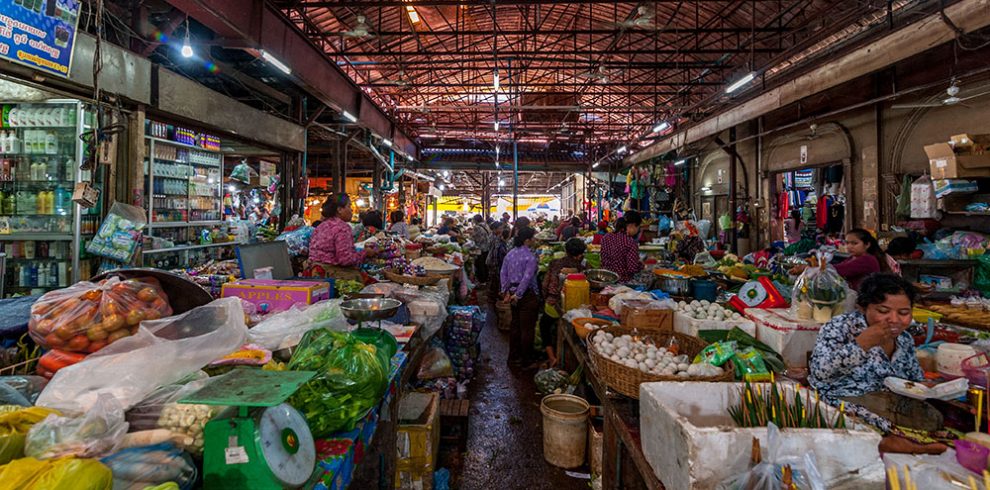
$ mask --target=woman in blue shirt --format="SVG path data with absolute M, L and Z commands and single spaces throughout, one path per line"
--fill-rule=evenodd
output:
M 539 286 L 537 280 L 538 261 L 532 250 L 535 232 L 532 228 L 526 227 L 518 230 L 513 240 L 514 248 L 506 255 L 500 270 L 500 291 L 507 301 L 511 302 L 512 318 L 510 332 L 509 365 L 518 366 L 528 366 L 535 361 L 533 345 L 536 325 L 540 310 Z

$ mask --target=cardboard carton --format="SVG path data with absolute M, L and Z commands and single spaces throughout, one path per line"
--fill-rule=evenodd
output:
M 949 143 L 937 143 L 923 147 L 930 161 L 930 170 L 933 179 L 951 179 L 977 177 L 990 177 L 990 153 L 969 154 L 965 152 L 957 153 Z

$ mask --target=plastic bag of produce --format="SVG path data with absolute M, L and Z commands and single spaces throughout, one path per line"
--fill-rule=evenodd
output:
M 86 459 L 66 458 L 55 460 L 40 460 L 33 458 L 22 458 L 0 467 L 0 490 L 112 490 L 112 478 L 110 469 L 95 459 Z
M 290 256 L 308 256 L 309 252 L 309 245 L 314 228 L 310 226 L 303 226 L 291 231 L 282 232 L 275 240 L 287 242 L 288 252 Z
M 341 299 L 332 299 L 309 305 L 293 305 L 290 309 L 267 316 L 265 319 L 249 330 L 248 334 L 250 341 L 272 351 L 297 346 L 305 333 L 313 329 L 324 328 L 337 331 L 347 331 L 352 329 L 340 309 Z
M 782 451 L 782 444 L 779 427 L 772 423 L 768 423 L 767 447 L 760 462 L 744 473 L 730 478 L 718 485 L 718 490 L 777 490 L 783 488 L 795 488 L 799 490 L 825 490 L 826 486 L 823 478 L 817 468 L 814 453 L 810 451 L 801 456 L 794 456 L 788 455 Z M 792 484 L 788 485 L 785 479 L 789 479 Z
M 124 417 L 124 411 L 117 400 L 108 395 L 101 395 L 91 409 L 83 415 L 75 417 L 71 416 L 50 415 L 30 428 L 25 443 L 24 451 L 27 456 L 42 459 L 52 459 L 66 456 L 83 457 L 98 457 L 114 451 L 128 430 L 128 425 Z
M 49 415 L 58 412 L 42 407 L 29 407 L 0 413 L 0 465 L 5 464 L 12 460 L 24 457 L 24 446 L 27 433 L 32 426 L 42 421 Z
M 130 262 L 138 246 L 142 241 L 142 231 L 147 224 L 147 213 L 141 208 L 118 202 L 114 202 L 109 212 L 92 240 L 87 245 L 86 249 L 89 253 L 125 263 Z
M 146 488 L 168 482 L 175 482 L 181 490 L 191 489 L 197 478 L 197 469 L 189 455 L 172 445 L 166 443 L 125 449 L 102 459 L 101 462 L 112 470 L 114 490 L 142 490 Z
M 454 376 L 453 369 L 450 359 L 441 347 L 434 346 L 424 354 L 421 363 L 417 372 L 417 378 L 423 380 Z
M 177 401 L 201 388 L 210 378 L 204 371 L 198 371 L 188 378 L 177 383 L 162 386 L 156 389 L 142 400 L 127 411 L 125 417 L 132 431 L 141 431 L 159 428 L 158 422 L 161 417 L 162 409 L 167 405 Z
M 389 368 L 383 364 L 375 346 L 356 340 L 353 336 L 324 329 L 317 329 L 307 333 L 288 365 L 288 370 L 306 370 L 317 371 L 317 375 L 305 384 L 290 398 L 289 403 L 304 414 L 314 437 L 323 437 L 340 430 L 349 430 L 378 403 L 388 384 Z
M 46 385 L 48 380 L 42 376 L 22 375 L 17 375 L 13 376 L 0 376 L 0 405 L 12 405 L 31 406 L 37 398 Z M 13 400 L 19 400 L 23 403 L 14 403 Z M 6 393 L 4 389 L 9 389 Z
M 812 320 L 822 323 L 829 321 L 833 316 L 843 313 L 843 303 L 848 295 L 848 287 L 846 281 L 838 273 L 834 267 L 828 265 L 831 259 L 831 254 L 818 252 L 816 256 L 818 265 L 806 268 L 796 280 L 792 289 L 792 313 L 796 318 L 804 320 Z
M 32 337 L 40 346 L 71 352 L 94 352 L 120 339 L 136 333 L 139 322 L 171 316 L 172 312 L 167 296 L 156 279 L 150 278 L 121 280 L 115 277 L 95 283 L 83 281 L 66 288 L 47 293 L 32 305 L 29 330 Z
M 101 393 L 111 394 L 127 409 L 135 405 L 160 386 L 174 383 L 201 369 L 214 360 L 235 350 L 245 342 L 248 335 L 239 298 L 222 298 L 183 314 L 160 320 L 142 322 L 136 335 L 119 340 L 77 364 L 64 368 L 57 373 L 38 399 L 37 404 L 58 409 L 68 413 L 80 413 L 89 409 Z

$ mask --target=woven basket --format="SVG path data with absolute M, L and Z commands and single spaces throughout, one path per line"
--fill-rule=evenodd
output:
M 595 318 L 576 318 L 571 321 L 571 323 L 574 329 L 579 338 L 584 339 L 591 333 L 602 329 L 590 330 L 583 325 L 589 323 L 603 327 L 608 327 L 614 324 L 612 322 Z
M 734 370 L 725 369 L 722 375 L 705 377 L 685 377 L 648 374 L 634 368 L 630 368 L 611 360 L 598 352 L 593 342 L 587 342 L 592 366 L 601 381 L 614 391 L 631 398 L 638 399 L 639 395 L 639 385 L 644 382 L 673 381 L 731 382 L 735 379 Z M 681 354 L 686 354 L 691 359 L 700 352 L 707 344 L 699 338 L 673 332 L 660 333 L 652 331 L 638 334 L 650 337 L 657 345 L 664 346 L 672 336 L 678 341 Z M 633 334 L 634 329 L 617 326 L 599 330 L 618 336 L 628 334 Z
M 422 277 L 418 276 L 410 276 L 397 273 L 387 269 L 382 272 L 389 281 L 402 284 L 408 284 L 420 286 L 427 286 L 434 285 L 440 281 L 440 277 L 426 275 Z

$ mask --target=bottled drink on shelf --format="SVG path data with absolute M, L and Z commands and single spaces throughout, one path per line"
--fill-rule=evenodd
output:
M 36 245 L 34 241 L 24 241 L 23 244 L 23 258 L 31 260 L 35 259 Z

